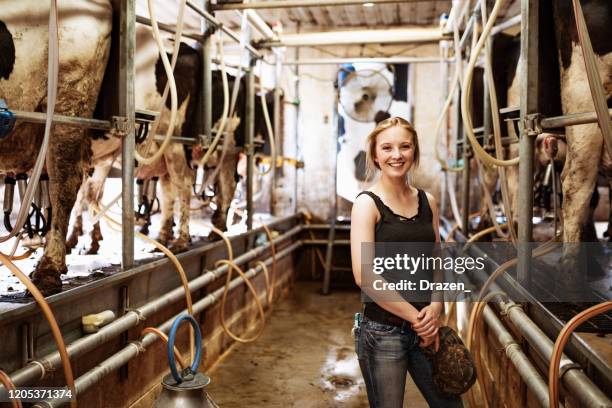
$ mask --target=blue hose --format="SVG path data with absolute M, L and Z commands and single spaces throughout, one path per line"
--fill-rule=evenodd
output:
M 178 384 L 183 383 L 183 378 L 177 369 L 174 353 L 174 345 L 177 331 L 182 321 L 187 320 L 193 327 L 195 335 L 195 348 L 196 352 L 194 357 L 194 361 L 189 369 L 192 373 L 196 373 L 201 359 L 201 347 L 202 339 L 199 325 L 192 315 L 186 314 L 182 314 L 175 319 L 169 332 L 167 348 L 169 364 L 172 376 Z

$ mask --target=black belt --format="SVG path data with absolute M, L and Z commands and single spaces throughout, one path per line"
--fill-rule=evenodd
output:
M 373 321 L 379 323 L 399 327 L 406 325 L 410 328 L 411 324 L 408 321 L 404 320 L 397 316 L 383 309 L 375 303 L 369 303 L 365 305 L 364 316 Z

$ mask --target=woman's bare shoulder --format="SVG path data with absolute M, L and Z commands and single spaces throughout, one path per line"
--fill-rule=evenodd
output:
M 353 204 L 352 213 L 352 219 L 357 220 L 363 217 L 372 218 L 370 217 L 378 218 L 378 212 L 375 201 L 372 197 L 367 194 L 361 194 L 357 196 Z

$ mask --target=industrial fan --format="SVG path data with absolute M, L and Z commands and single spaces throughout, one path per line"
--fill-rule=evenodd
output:
M 366 69 L 351 72 L 343 76 L 339 89 L 339 101 L 345 113 L 351 118 L 360 122 L 373 122 L 375 116 L 378 111 L 388 111 L 391 105 L 393 99 L 392 94 L 392 86 L 388 79 L 379 71 Z

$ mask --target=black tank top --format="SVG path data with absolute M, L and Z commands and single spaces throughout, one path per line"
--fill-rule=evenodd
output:
M 433 221 L 433 214 L 428 202 L 426 194 L 423 190 L 418 189 L 418 206 L 417 213 L 414 217 L 407 218 L 397 214 L 386 205 L 379 196 L 370 191 L 363 191 L 357 195 L 365 194 L 371 197 L 375 203 L 380 215 L 380 219 L 375 226 L 375 242 L 415 242 L 420 243 L 431 242 L 435 242 L 435 234 L 432 223 Z M 392 314 L 379 306 L 370 299 L 364 294 L 368 308 L 376 308 L 378 313 L 383 313 Z M 429 304 L 429 302 L 410 302 L 418 311 Z
M 435 242 L 435 233 L 432 226 L 433 216 L 426 194 L 423 190 L 418 189 L 418 207 L 417 214 L 409 219 L 395 213 L 374 193 L 370 191 L 362 191 L 358 196 L 364 194 L 369 196 L 373 199 L 380 214 L 380 220 L 376 223 L 375 230 L 375 242 Z

